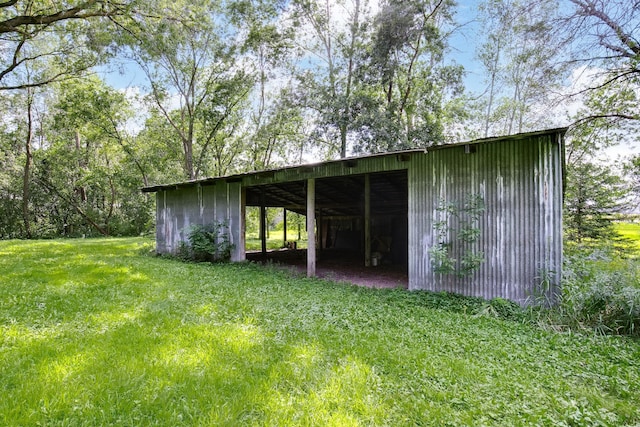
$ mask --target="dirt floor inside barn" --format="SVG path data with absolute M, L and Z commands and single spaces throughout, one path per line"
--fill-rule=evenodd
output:
M 316 272 L 318 277 L 339 282 L 344 282 L 374 288 L 399 288 L 406 289 L 408 285 L 407 266 L 388 264 L 383 261 L 379 266 L 365 267 L 362 255 L 340 251 L 326 250 L 318 253 Z M 269 262 L 303 275 L 306 275 L 306 250 L 293 250 L 284 249 L 269 251 L 265 256 L 260 252 L 247 252 L 247 261 L 266 263 Z

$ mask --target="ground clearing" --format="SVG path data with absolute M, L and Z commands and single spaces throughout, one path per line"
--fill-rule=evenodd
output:
M 640 342 L 618 337 L 590 337 L 556 333 L 466 310 L 468 300 L 436 294 L 362 288 L 294 277 L 283 271 L 251 265 L 196 265 L 146 255 L 151 242 L 140 239 L 21 241 L 0 242 L 0 425 L 94 426 L 99 425 L 173 426 L 184 425 L 315 425 L 322 426 L 393 425 L 637 425 L 640 421 Z

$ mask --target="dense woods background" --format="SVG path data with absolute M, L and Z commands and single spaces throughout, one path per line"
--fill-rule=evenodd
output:
M 608 146 L 638 143 L 640 56 L 640 4 L 624 0 L 487 0 L 472 4 L 447 0 L 204 0 L 199 2 L 152 0 L 0 1 L 0 101 L 3 113 L 0 123 L 0 239 L 92 235 L 134 235 L 152 230 L 153 199 L 139 191 L 143 186 L 353 155 L 419 147 L 571 124 L 568 144 L 567 231 L 574 241 L 608 234 L 611 214 L 632 209 L 640 161 L 631 155 L 607 163 Z M 459 44 L 466 41 L 477 46 L 473 62 L 459 58 Z

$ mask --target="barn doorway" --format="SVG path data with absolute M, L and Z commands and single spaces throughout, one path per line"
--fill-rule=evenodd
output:
M 315 224 L 317 264 L 317 275 L 358 284 L 377 287 L 407 287 L 408 239 L 408 187 L 406 170 L 334 177 L 317 178 L 315 182 Z M 302 239 L 298 240 L 298 227 L 306 212 L 306 180 L 295 181 L 246 187 L 246 213 L 245 223 L 253 228 L 259 223 L 257 234 L 262 242 L 259 248 L 255 243 L 256 230 L 247 227 L 247 259 L 255 261 L 269 261 L 304 271 L 306 256 L 306 242 Z M 272 239 L 265 239 L 267 233 L 282 239 L 281 245 L 274 245 Z M 306 237 L 306 229 L 300 234 Z

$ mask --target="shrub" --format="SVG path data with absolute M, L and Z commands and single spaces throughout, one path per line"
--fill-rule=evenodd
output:
M 187 234 L 188 243 L 183 241 L 178 251 L 178 256 L 183 259 L 198 261 L 223 262 L 230 260 L 232 248 L 235 246 L 230 242 L 227 222 L 215 222 L 203 225 L 194 225 L 189 228 Z
M 573 328 L 592 330 L 601 334 L 619 334 L 640 336 L 640 264 L 634 259 L 614 259 L 612 252 L 600 249 L 589 253 L 580 253 L 566 256 L 563 277 L 563 287 L 561 303 L 557 308 L 560 321 Z

